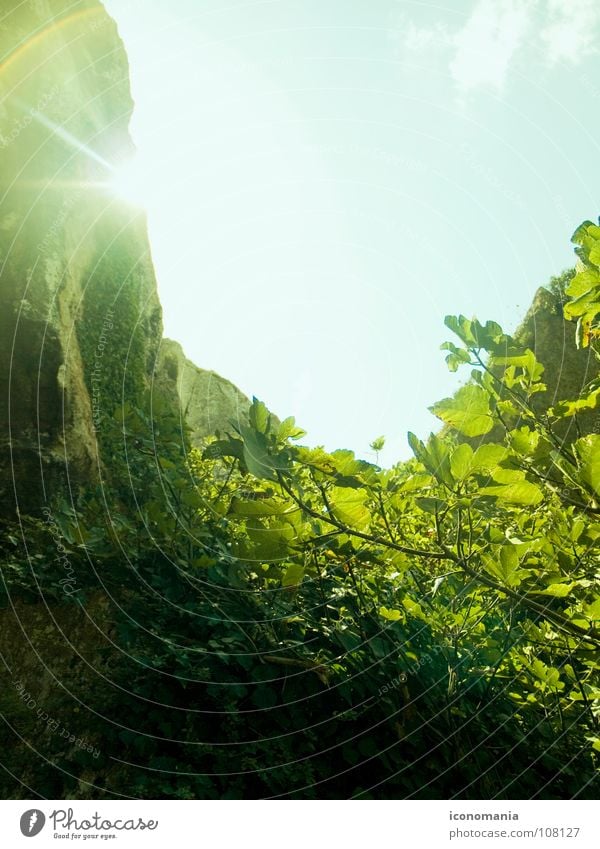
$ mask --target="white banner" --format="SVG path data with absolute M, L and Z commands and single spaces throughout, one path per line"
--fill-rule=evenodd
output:
M 95 845 L 166 847 L 174 849 L 208 847 L 259 847 L 263 849 L 319 849 L 328 845 L 345 849 L 362 849 L 406 847 L 422 849 L 445 847 L 545 847 L 549 849 L 598 849 L 600 842 L 598 823 L 600 804 L 592 801 L 517 801 L 495 802 L 403 801 L 281 801 L 270 804 L 258 801 L 31 801 L 0 801 L 0 847 L 14 847 L 76 844 Z

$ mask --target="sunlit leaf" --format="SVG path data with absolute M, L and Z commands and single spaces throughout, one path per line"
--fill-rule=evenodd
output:
M 478 446 L 474 453 L 471 464 L 471 468 L 472 472 L 489 471 L 495 468 L 509 456 L 509 450 L 505 447 L 495 443 L 489 443 Z
M 559 598 L 564 598 L 570 595 L 576 585 L 575 581 L 568 583 L 558 583 L 552 584 L 542 590 L 536 590 L 534 594 L 549 596 Z
M 523 426 L 509 432 L 508 437 L 512 448 L 520 455 L 528 455 L 533 454 L 539 442 L 540 436 L 538 432 L 526 426 Z
M 540 503 L 543 499 L 543 492 L 537 485 L 525 480 L 516 483 L 504 485 L 484 487 L 477 491 L 479 495 L 492 497 L 501 502 L 524 506 L 534 506 Z
M 277 436 L 279 440 L 283 441 L 287 439 L 291 439 L 296 440 L 306 435 L 306 431 L 301 428 L 296 426 L 295 419 L 294 417 L 289 417 L 280 423 L 277 433 Z
M 256 397 L 253 397 L 252 404 L 249 411 L 249 418 L 250 424 L 253 428 L 261 433 L 266 433 L 268 428 L 270 418 L 270 414 L 265 404 L 257 399 Z
M 471 471 L 473 458 L 473 450 L 470 445 L 465 443 L 458 446 L 452 453 L 450 459 L 451 472 L 454 478 L 460 481 L 467 477 Z
M 596 434 L 590 434 L 577 440 L 574 447 L 579 463 L 579 473 L 583 482 L 589 486 L 597 495 L 600 495 L 600 435 Z
M 445 399 L 433 405 L 430 409 L 438 418 L 450 425 L 464 435 L 470 437 L 476 437 L 487 433 L 492 429 L 494 422 L 489 410 L 489 399 L 487 393 L 481 387 L 470 384 L 459 389 L 454 397 Z
M 426 447 L 414 434 L 409 432 L 408 437 L 409 443 L 415 455 L 432 475 L 447 486 L 452 487 L 454 483 L 451 472 L 450 465 L 450 448 L 443 440 L 432 434 L 430 437 Z
M 385 436 L 380 436 L 373 440 L 370 444 L 370 448 L 374 451 L 380 451 L 384 448 L 385 442 Z
M 364 531 L 369 527 L 371 520 L 370 510 L 364 505 L 368 499 L 368 494 L 363 490 L 350 489 L 339 487 L 334 487 L 331 492 L 330 501 L 336 517 L 343 523 L 358 530 Z
M 403 614 L 400 610 L 394 609 L 389 609 L 383 606 L 379 607 L 379 614 L 385 619 L 392 621 L 398 621 L 403 618 Z

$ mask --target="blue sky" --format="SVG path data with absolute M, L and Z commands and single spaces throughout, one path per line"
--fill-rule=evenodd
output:
M 226 3 L 221 0 L 111 0 L 105 4 L 116 19 L 128 50 L 136 109 L 131 128 L 139 153 L 125 175 L 128 187 L 146 207 L 166 330 L 199 366 L 216 370 L 250 395 L 255 394 L 281 417 L 293 414 L 308 431 L 311 444 L 350 448 L 369 459 L 369 441 L 381 434 L 386 435 L 385 464 L 409 455 L 405 433 L 412 429 L 422 436 L 438 426 L 426 407 L 451 392 L 458 379 L 448 374 L 438 345 L 449 337 L 442 320 L 448 312 L 493 318 L 512 331 L 540 285 L 573 262 L 569 237 L 580 220 L 598 215 L 600 75 L 600 5 L 594 0 L 463 0 L 447 4 L 384 0 L 278 0 Z

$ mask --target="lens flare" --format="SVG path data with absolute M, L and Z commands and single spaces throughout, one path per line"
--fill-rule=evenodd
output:
M 150 199 L 151 182 L 150 177 L 139 158 L 134 157 L 111 169 L 111 173 L 107 182 L 107 186 L 110 193 L 131 205 L 141 207 L 147 207 Z

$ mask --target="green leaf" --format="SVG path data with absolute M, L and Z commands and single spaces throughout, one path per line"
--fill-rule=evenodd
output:
M 505 485 L 517 483 L 525 479 L 525 474 L 522 470 L 516 469 L 509 469 L 500 467 L 496 467 L 491 473 L 493 480 L 497 483 Z
M 519 557 L 515 546 L 511 545 L 505 545 L 500 550 L 500 562 L 508 574 L 511 574 L 516 571 L 519 565 Z
M 594 290 L 590 290 L 584 294 L 567 302 L 564 307 L 564 312 L 565 318 L 570 319 L 582 316 L 593 319 L 599 310 L 598 305 L 598 293 Z
M 444 324 L 459 337 L 468 348 L 477 349 L 483 349 L 493 352 L 500 352 L 506 349 L 511 339 L 504 334 L 500 325 L 493 321 L 487 321 L 484 327 L 476 318 L 470 320 L 462 315 L 457 316 L 445 316 Z M 451 343 L 447 343 L 449 348 L 456 356 L 456 352 L 449 347 Z
M 571 242 L 576 244 L 583 245 L 588 237 L 588 233 L 593 235 L 594 231 L 600 229 L 594 223 L 589 220 L 584 220 L 577 228 L 571 237 Z
M 476 340 L 471 330 L 472 322 L 461 314 L 458 316 L 447 315 L 444 320 L 444 324 L 460 338 L 467 347 L 476 346 Z
M 530 665 L 530 669 L 534 676 L 550 688 L 556 690 L 560 690 L 564 689 L 564 684 L 560 679 L 560 674 L 558 669 L 548 666 L 538 659 L 534 659 Z
M 600 288 L 600 273 L 597 269 L 587 268 L 575 275 L 565 290 L 565 294 L 570 297 L 575 298 L 586 294 L 592 291 L 596 288 Z
M 287 523 L 281 521 L 256 518 L 247 519 L 246 526 L 248 540 L 241 540 L 236 545 L 236 554 L 240 559 L 251 560 L 260 560 L 267 561 L 280 559 L 289 555 L 291 543 L 297 538 L 294 528 Z
M 409 431 L 407 435 L 408 441 L 411 448 L 416 458 L 422 461 L 422 456 L 426 453 L 424 443 L 413 433 Z
M 543 590 L 537 590 L 533 591 L 537 595 L 543 595 L 558 598 L 565 598 L 570 595 L 576 585 L 575 581 L 570 583 L 555 583 L 550 585 Z
M 328 474 L 333 474 L 336 469 L 334 461 L 329 453 L 325 451 L 321 446 L 313 449 L 302 446 L 298 446 L 293 449 L 295 458 L 300 464 L 308 466 Z
M 427 617 L 424 612 L 420 604 L 408 597 L 405 597 L 402 602 L 403 606 L 409 614 L 415 618 L 417 618 L 427 622 Z
M 405 480 L 400 483 L 399 489 L 402 494 L 418 491 L 431 486 L 433 482 L 433 479 L 430 474 L 424 473 L 417 473 L 411 475 Z
M 252 404 L 249 411 L 249 417 L 250 425 L 257 431 L 261 433 L 266 433 L 268 430 L 270 418 L 270 414 L 265 404 L 257 399 L 256 397 L 253 397 Z
M 566 401 L 560 401 L 548 411 L 549 415 L 558 418 L 563 418 L 570 417 L 583 410 L 590 409 L 595 409 L 600 399 L 600 386 L 583 397 L 574 400 Z
M 528 481 L 524 480 L 519 482 L 506 485 L 491 486 L 482 488 L 478 491 L 478 495 L 493 497 L 499 501 L 522 506 L 534 506 L 540 503 L 543 499 L 543 492 L 538 486 Z
M 450 460 L 450 464 L 452 475 L 457 481 L 463 481 L 470 473 L 472 468 L 473 454 L 473 450 L 470 445 L 465 443 L 458 446 L 452 453 Z
M 600 622 L 600 597 L 597 597 L 594 602 L 585 606 L 585 615 L 593 622 Z
M 454 481 L 452 477 L 450 465 L 450 450 L 448 445 L 440 438 L 431 434 L 426 447 L 413 433 L 409 432 L 408 437 L 409 444 L 417 458 L 436 479 L 450 487 L 454 486 Z
M 225 440 L 218 440 L 209 444 L 204 450 L 202 455 L 204 459 L 212 460 L 227 457 L 233 457 L 239 460 L 243 461 L 243 442 L 235 438 L 230 438 Z
M 533 352 L 529 349 L 525 349 L 522 353 L 505 356 L 493 356 L 491 364 L 495 365 L 514 366 L 521 368 L 526 375 L 529 381 L 534 382 L 538 381 L 541 377 L 544 371 L 544 366 L 538 362 Z
M 500 444 L 492 443 L 479 446 L 475 451 L 472 460 L 472 472 L 489 471 L 495 468 L 509 456 L 509 450 Z
M 579 470 L 580 479 L 591 488 L 596 495 L 600 495 L 600 435 L 596 434 L 590 434 L 577 440 L 574 444 L 574 449 L 578 460 Z
M 257 478 L 276 481 L 277 477 L 272 466 L 268 446 L 258 439 L 260 434 L 251 433 L 246 435 L 244 439 L 243 456 L 245 465 L 248 471 Z
M 523 456 L 532 455 L 538 446 L 539 440 L 539 433 L 532 431 L 528 426 L 524 426 L 517 429 L 510 431 L 508 435 L 509 442 L 511 446 L 519 455 Z
M 460 365 L 470 363 L 471 357 L 470 353 L 465 348 L 459 348 L 451 342 L 446 342 L 441 345 L 441 350 L 447 350 L 450 352 L 446 357 L 446 361 L 449 371 L 456 372 Z
M 277 480 L 276 470 L 285 471 L 289 468 L 289 462 L 288 455 L 283 451 L 276 453 L 271 453 L 268 441 L 265 435 L 247 427 L 241 427 L 240 431 L 243 438 L 243 459 L 248 472 L 258 478 L 273 481 Z
M 379 479 L 379 475 L 380 471 L 378 467 L 364 460 L 356 459 L 354 452 L 349 450 L 337 450 L 331 453 L 330 457 L 337 473 L 335 477 L 336 483 L 341 486 L 361 487 L 365 484 L 375 484 Z
M 385 619 L 391 621 L 398 621 L 403 618 L 403 614 L 400 610 L 394 609 L 389 609 L 383 606 L 379 607 L 379 615 Z
M 306 435 L 306 431 L 296 426 L 295 419 L 294 417 L 289 417 L 280 423 L 277 433 L 277 438 L 281 441 L 289 439 L 296 440 Z
M 521 570 L 519 566 L 519 556 L 516 547 L 512 545 L 504 545 L 496 552 L 496 556 L 485 556 L 484 561 L 487 570 L 505 586 L 513 588 L 519 586 L 523 579 L 528 573 L 526 570 Z
M 368 499 L 368 495 L 366 491 L 358 489 L 352 489 L 341 487 L 336 487 L 331 490 L 330 501 L 336 518 L 344 524 L 350 527 L 364 532 L 369 527 L 371 520 L 371 515 L 365 503 Z
M 447 506 L 447 502 L 435 497 L 416 497 L 415 502 L 420 509 L 427 513 L 436 514 L 443 510 Z
M 576 330 L 576 346 L 578 350 L 587 348 L 589 345 L 589 331 L 591 324 L 589 318 L 585 318 L 581 316 L 577 319 Z
M 470 384 L 460 388 L 452 398 L 443 399 L 429 408 L 432 413 L 467 437 L 474 437 L 486 434 L 493 428 L 494 423 L 489 410 L 489 398 L 485 390 L 478 386 Z
M 286 587 L 297 586 L 301 584 L 305 573 L 305 569 L 300 563 L 292 563 L 287 568 L 282 578 L 281 582 L 282 586 Z
M 291 501 L 280 501 L 269 498 L 254 500 L 242 500 L 234 497 L 231 502 L 230 510 L 230 514 L 246 517 L 257 516 L 267 516 L 280 515 L 298 509 Z

